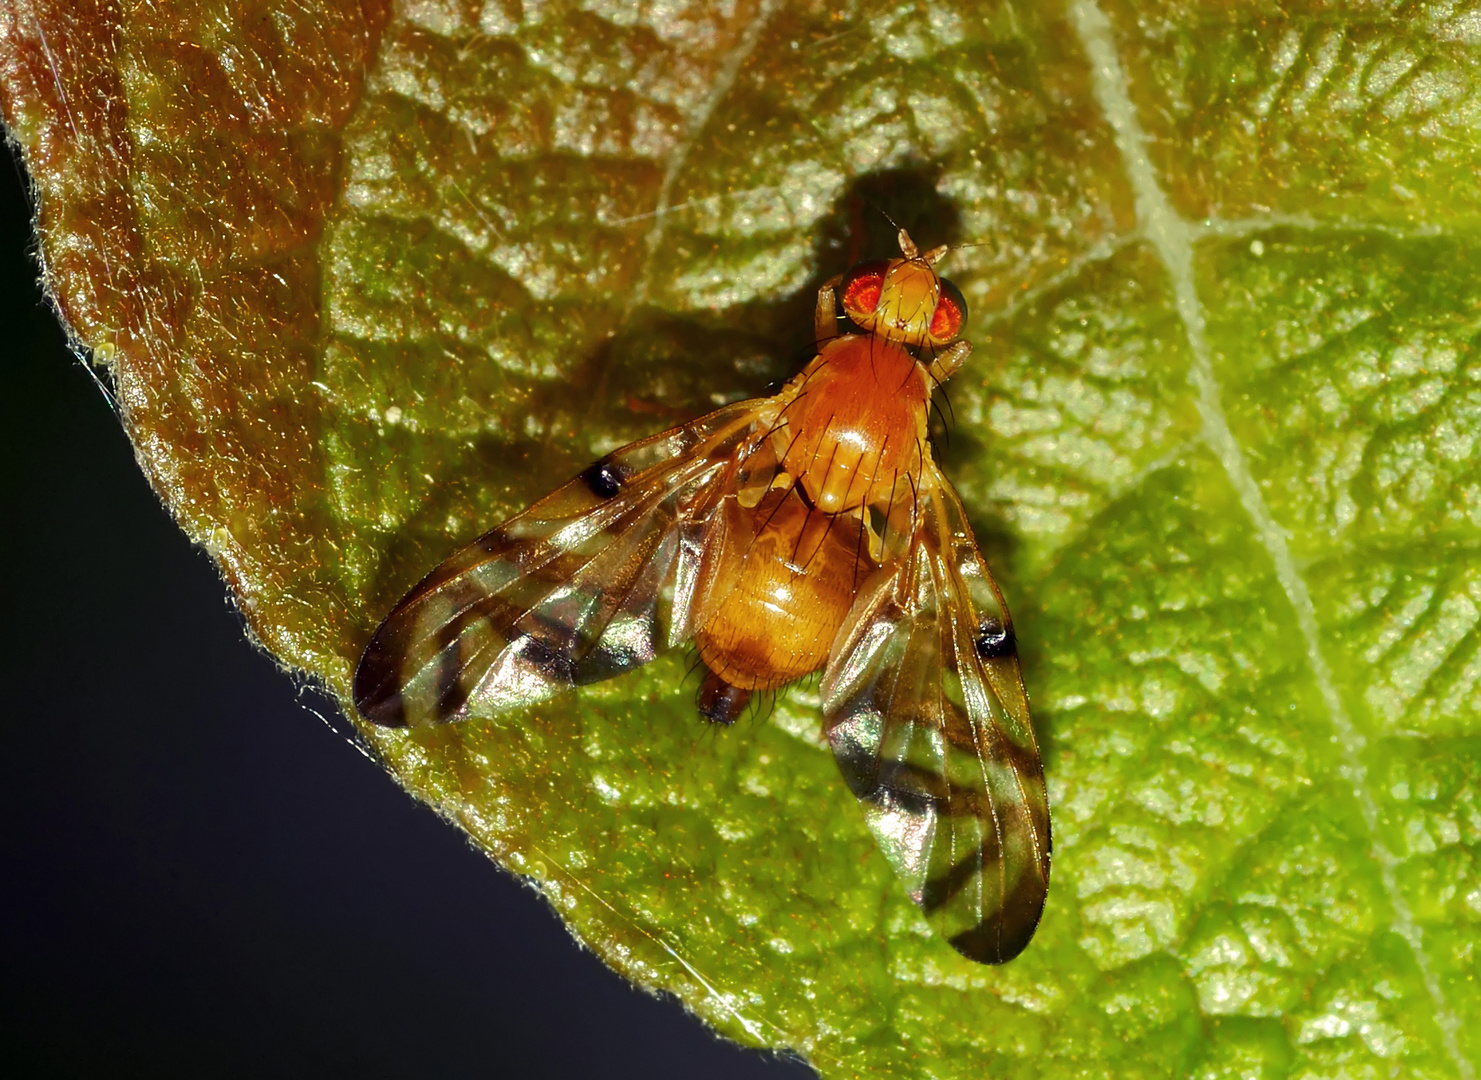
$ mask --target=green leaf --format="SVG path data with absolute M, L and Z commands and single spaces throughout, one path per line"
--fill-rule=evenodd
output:
M 948 264 L 973 309 L 971 366 L 953 382 L 946 462 L 1013 609 L 1046 758 L 1057 839 L 1049 907 L 1032 947 L 1003 969 L 973 966 L 932 935 L 896 883 L 819 739 L 816 697 L 805 685 L 783 695 L 766 721 L 716 734 L 696 721 L 684 655 L 523 714 L 417 733 L 361 731 L 399 780 L 542 890 L 584 941 L 637 984 L 670 990 L 718 1029 L 749 1044 L 796 1047 L 827 1076 L 1473 1076 L 1481 1051 L 1477 932 L 1481 925 L 1481 525 L 1478 241 L 1481 7 L 1357 4 L 788 6 L 569 9 L 446 0 L 418 4 L 155 9 L 19 4 L 0 14 L 0 108 L 37 181 L 49 281 L 76 335 L 111 365 L 142 462 L 186 530 L 214 553 L 262 642 L 340 694 L 371 628 L 406 587 L 439 559 L 610 448 L 763 387 L 806 359 L 812 291 L 860 251 L 885 255 L 878 204 L 925 242 L 970 242 Z

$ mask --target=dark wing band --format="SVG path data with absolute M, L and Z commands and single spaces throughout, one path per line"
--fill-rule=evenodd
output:
M 1007 610 L 976 545 L 958 498 L 929 460 L 920 485 L 920 515 L 911 549 L 895 565 L 883 567 L 863 588 L 834 644 L 821 687 L 828 737 L 846 780 L 865 807 L 866 818 L 879 843 L 934 928 L 964 955 L 979 962 L 1002 963 L 1019 954 L 1033 935 L 1046 899 L 1050 865 L 1050 827 L 1044 774 L 1030 720 Z
M 548 698 L 564 689 L 605 679 L 644 663 L 694 633 L 690 616 L 705 557 L 725 516 L 711 512 L 732 483 L 767 416 L 770 401 L 754 400 L 736 404 L 619 450 L 441 564 L 403 598 L 376 631 L 357 668 L 352 692 L 358 710 L 375 723 L 392 727 L 454 721 L 475 713 L 485 715 Z

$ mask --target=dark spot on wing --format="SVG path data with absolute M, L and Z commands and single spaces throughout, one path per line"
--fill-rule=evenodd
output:
M 990 616 L 982 620 L 974 643 L 979 656 L 984 659 L 998 659 L 1014 655 L 1016 651 L 1016 638 L 1011 625 L 1006 625 L 998 618 Z
M 624 479 L 619 469 L 609 462 L 601 461 L 593 464 L 581 474 L 583 479 L 593 494 L 602 499 L 609 499 L 617 495 L 621 489 Z

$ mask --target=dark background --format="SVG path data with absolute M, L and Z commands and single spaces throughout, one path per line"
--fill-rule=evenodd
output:
M 38 288 L 25 185 L 14 161 L 0 158 L 0 483 L 3 493 L 0 643 L 6 699 L 0 767 L 0 1053 L 6 1076 L 217 1076 L 309 1073 L 363 1077 L 520 1076 L 771 1078 L 813 1076 L 804 1065 L 721 1042 L 675 1002 L 638 993 L 575 943 L 544 902 L 403 792 L 306 706 L 335 718 L 331 703 L 298 695 L 291 680 L 245 640 L 242 622 L 207 557 L 186 542 L 143 479 L 109 401 L 67 344 Z

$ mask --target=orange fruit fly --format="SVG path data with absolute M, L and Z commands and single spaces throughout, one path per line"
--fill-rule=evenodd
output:
M 977 548 L 960 500 L 933 460 L 926 430 L 931 391 L 961 368 L 972 347 L 959 337 L 968 315 L 961 293 L 933 269 L 947 248 L 920 252 L 902 228 L 899 258 L 862 263 L 819 289 L 816 311 L 817 356 L 775 396 L 744 401 L 621 448 L 438 566 L 402 599 L 375 632 L 354 675 L 353 700 L 366 719 L 385 726 L 422 725 L 497 713 L 623 673 L 691 640 L 705 669 L 697 706 L 711 722 L 733 723 L 754 692 L 778 688 L 819 670 L 827 740 L 884 853 L 935 930 L 970 960 L 1000 964 L 1023 951 L 1038 924 L 1047 893 L 1051 851 L 1047 793 L 1007 607 Z M 851 332 L 839 334 L 839 307 Z

